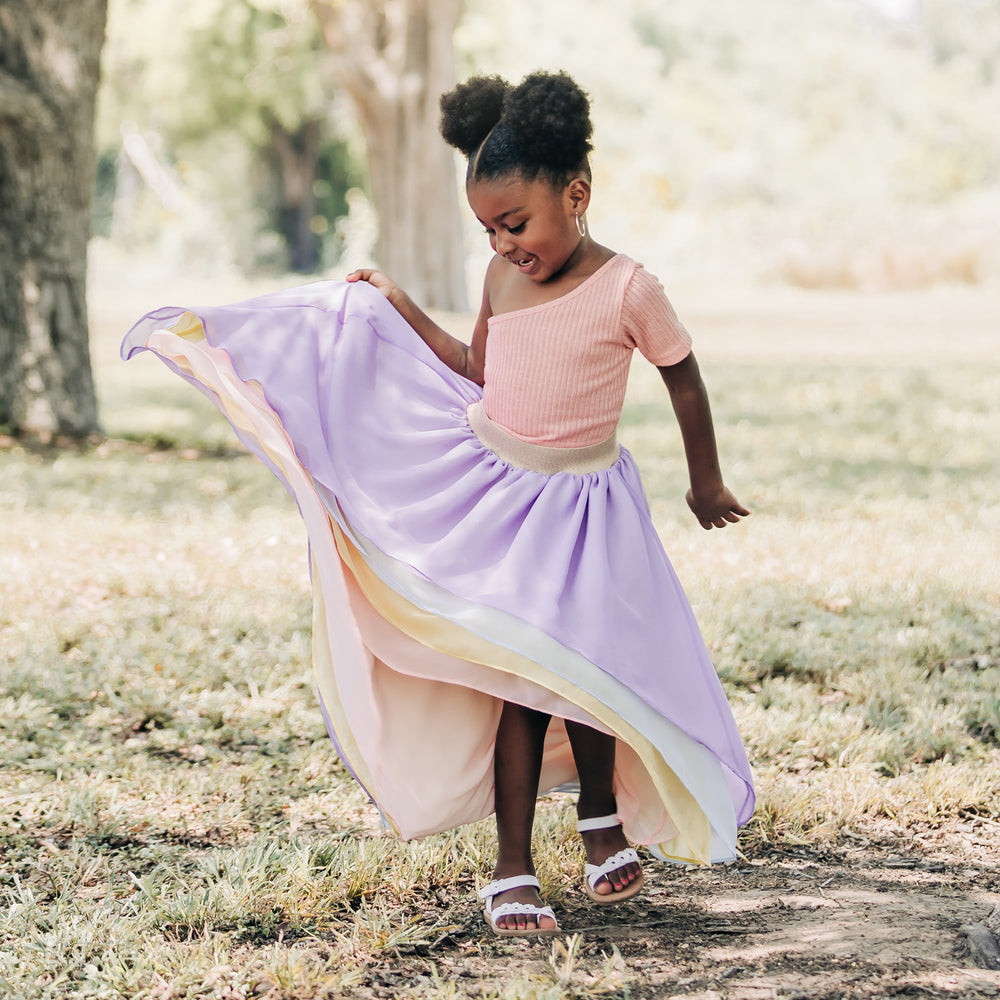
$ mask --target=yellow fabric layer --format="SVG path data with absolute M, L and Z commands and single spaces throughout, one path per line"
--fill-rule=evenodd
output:
M 197 315 L 189 311 L 183 314 L 170 329 L 172 333 L 192 343 L 204 341 L 206 337 L 202 321 Z

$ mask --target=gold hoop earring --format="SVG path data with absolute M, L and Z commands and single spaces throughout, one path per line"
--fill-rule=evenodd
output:
M 587 229 L 585 221 L 581 217 L 578 212 L 574 216 L 577 230 L 581 238 L 585 237 L 587 234 Z

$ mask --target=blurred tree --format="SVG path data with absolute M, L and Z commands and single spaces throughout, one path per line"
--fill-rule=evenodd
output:
M 202 122 L 189 119 L 179 130 L 200 139 L 221 128 L 236 129 L 251 144 L 271 183 L 262 185 L 277 193 L 274 224 L 286 243 L 290 268 L 303 274 L 315 271 L 321 263 L 320 231 L 330 221 L 319 215 L 317 195 L 320 159 L 329 139 L 330 94 L 323 84 L 320 61 L 324 45 L 308 9 L 302 4 L 264 0 L 214 0 L 212 17 L 206 17 L 204 3 L 189 42 L 189 90 L 199 87 L 206 116 Z
M 299 272 L 313 272 L 321 263 L 322 237 L 338 214 L 346 214 L 345 191 L 356 182 L 356 170 L 346 146 L 331 121 L 336 98 L 324 79 L 325 44 L 306 0 L 208 0 L 179 9 L 153 0 L 113 0 L 99 131 L 104 148 L 122 148 L 121 122 L 130 122 L 155 148 L 165 167 L 175 166 L 186 195 L 227 225 L 240 244 L 239 257 L 244 264 L 257 265 L 261 248 L 274 245 L 260 235 L 276 230 L 283 240 L 288 266 Z M 202 217 L 191 224 L 203 230 L 209 228 Z
M 293 271 L 308 273 L 315 271 L 320 263 L 320 243 L 317 225 L 317 209 L 316 186 L 322 122 L 316 119 L 309 119 L 300 123 L 294 132 L 290 131 L 276 118 L 270 121 L 273 150 L 276 155 L 282 195 L 281 202 L 280 225 L 289 250 L 289 263 Z
M 453 37 L 462 8 L 462 0 L 310 0 L 328 45 L 334 79 L 351 97 L 367 142 L 371 192 L 380 223 L 376 253 L 378 263 L 417 299 L 430 307 L 460 311 L 467 309 L 464 274 L 464 247 L 453 151 L 438 138 L 439 96 L 454 85 Z
M 105 29 L 107 0 L 4 0 L 0 5 L 0 423 L 16 431 L 41 431 L 83 437 L 99 429 L 89 352 L 86 298 L 86 255 L 94 177 L 94 108 Z

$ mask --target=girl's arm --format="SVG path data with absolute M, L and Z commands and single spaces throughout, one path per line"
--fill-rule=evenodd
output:
M 348 281 L 366 281 L 383 294 L 395 309 L 445 365 L 464 377 L 482 386 L 484 378 L 485 342 L 487 331 L 487 323 L 490 313 L 488 296 L 484 290 L 483 302 L 475 327 L 472 343 L 468 345 L 449 334 L 416 305 L 407 293 L 381 272 L 371 269 L 358 269 L 346 276 Z
M 691 487 L 687 493 L 687 503 L 704 529 L 723 527 L 728 523 L 734 523 L 750 513 L 736 498 L 724 484 L 720 468 L 709 400 L 695 357 L 692 352 L 678 364 L 657 368 L 669 391 L 672 405 L 680 427 L 688 465 Z

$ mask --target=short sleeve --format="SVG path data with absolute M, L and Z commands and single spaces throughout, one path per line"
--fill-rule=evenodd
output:
M 622 309 L 622 326 L 625 340 L 629 347 L 638 349 L 647 360 L 658 366 L 669 366 L 682 361 L 691 351 L 692 339 L 677 316 L 659 281 L 639 264 L 625 290 Z

